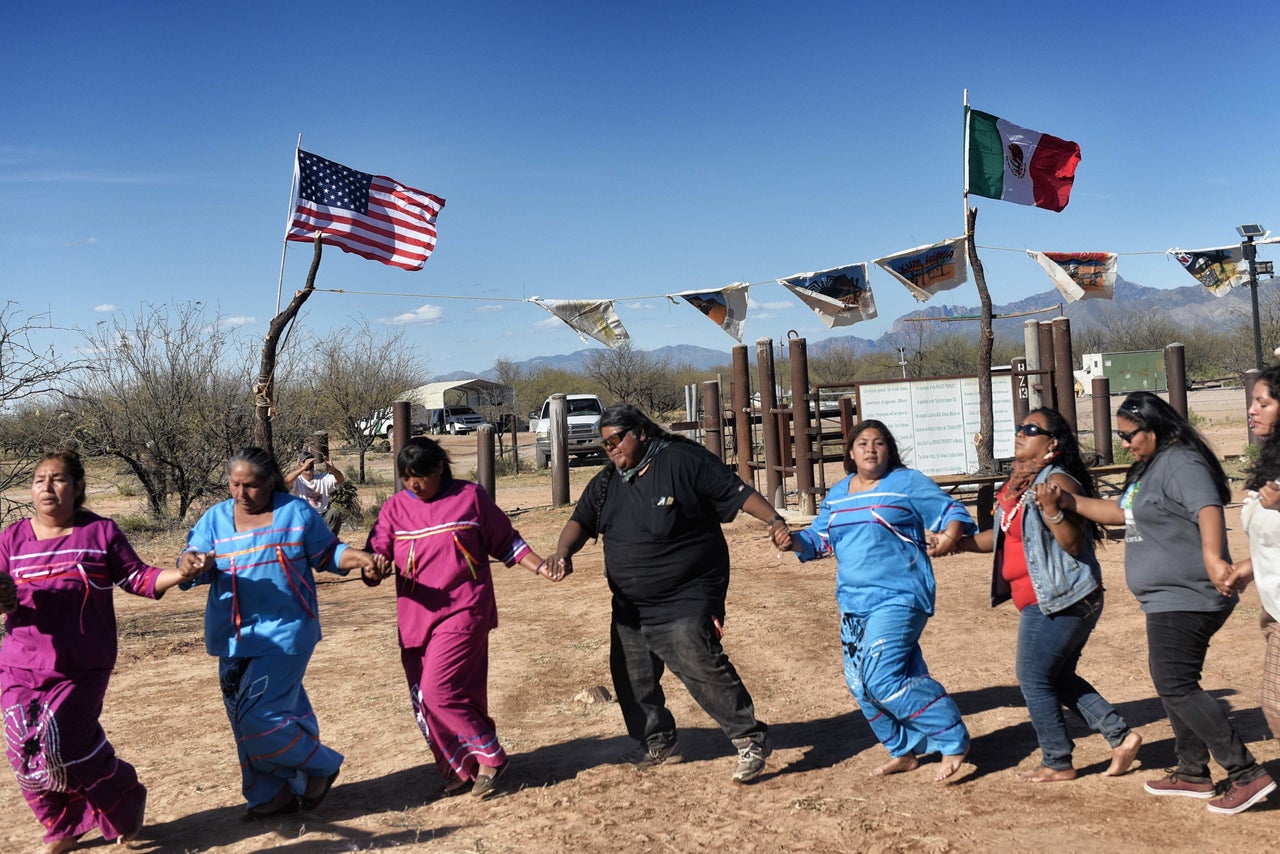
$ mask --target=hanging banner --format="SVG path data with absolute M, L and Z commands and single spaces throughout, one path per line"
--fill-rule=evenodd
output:
M 814 311 L 828 328 L 850 325 L 860 321 L 875 318 L 877 313 L 867 274 L 867 265 L 863 263 L 793 275 L 777 280 Z
M 747 312 L 747 301 L 749 285 L 745 283 L 734 283 L 718 290 L 705 292 L 691 291 L 678 293 L 667 298 L 680 297 L 700 311 L 741 344 L 744 324 Z
M 1114 295 L 1118 256 L 1114 253 L 1098 252 L 1040 252 L 1027 249 L 1027 254 L 1048 274 L 1057 288 L 1069 302 L 1092 298 L 1113 299 Z
M 873 261 L 906 287 L 919 302 L 925 302 L 936 293 L 955 288 L 967 281 L 967 268 L 964 256 L 964 237 L 910 249 Z
M 629 340 L 629 335 L 616 314 L 613 300 L 592 301 L 584 300 L 544 300 L 533 296 L 529 301 L 539 305 L 563 321 L 576 331 L 584 342 L 589 337 L 613 349 L 623 342 Z
M 1230 246 L 1198 250 L 1183 250 L 1175 248 L 1168 251 L 1193 277 L 1218 297 L 1223 297 L 1234 287 L 1248 283 L 1248 268 L 1241 246 Z

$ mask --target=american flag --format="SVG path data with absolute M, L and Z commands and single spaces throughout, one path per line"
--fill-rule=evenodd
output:
M 292 241 L 312 241 L 317 230 L 323 233 L 322 242 L 369 259 L 410 270 L 421 270 L 435 246 L 437 235 L 435 224 L 437 215 L 446 202 L 442 198 L 401 184 L 391 178 L 361 172 L 299 149 L 297 153 L 300 178 L 297 205 L 285 239 Z

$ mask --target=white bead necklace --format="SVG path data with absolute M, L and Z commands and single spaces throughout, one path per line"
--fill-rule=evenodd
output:
M 1022 494 L 1013 509 L 1002 516 L 1000 523 L 1000 529 L 1002 533 L 1007 533 L 1017 515 L 1024 505 L 1027 504 L 1030 496 L 1030 490 L 1026 490 Z

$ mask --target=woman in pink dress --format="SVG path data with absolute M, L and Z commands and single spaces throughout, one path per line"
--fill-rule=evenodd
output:
M 185 578 L 180 570 L 155 568 L 141 561 L 115 522 L 83 509 L 86 473 L 75 452 L 46 453 L 37 464 L 31 485 L 35 516 L 16 522 L 0 533 L 0 613 L 6 614 L 6 636 L 0 648 L 0 696 L 8 760 L 30 808 L 46 830 L 44 838 L 46 854 L 71 850 L 81 836 L 96 828 L 106 841 L 130 842 L 142 828 L 146 793 L 132 766 L 117 756 L 98 720 L 117 655 L 117 629 L 112 596 L 114 586 L 136 595 L 155 598 Z
M 493 794 L 508 762 L 487 709 L 488 633 L 497 626 L 497 610 L 489 559 L 492 555 L 508 567 L 517 564 L 557 582 L 564 573 L 553 573 L 512 526 L 510 520 L 479 485 L 453 478 L 446 453 L 435 441 L 416 436 L 398 453 L 397 466 L 404 488 L 383 503 L 365 546 L 378 560 L 377 569 L 361 571 L 363 580 L 372 587 L 394 571 L 396 580 L 399 643 L 415 716 L 443 777 L 445 797 L 468 791 L 481 799 Z

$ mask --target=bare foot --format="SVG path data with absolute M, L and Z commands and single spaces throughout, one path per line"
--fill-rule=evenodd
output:
M 1135 758 L 1142 743 L 1142 738 L 1140 734 L 1134 731 L 1130 731 L 1121 744 L 1112 750 L 1112 760 L 1107 770 L 1103 772 L 1103 776 L 1120 776 L 1126 772 Z
M 894 774 L 912 771 L 919 767 L 919 760 L 913 755 L 908 755 L 894 758 L 870 772 L 869 777 L 886 776 Z
M 1077 771 L 1073 768 L 1057 770 L 1042 765 L 1033 771 L 1022 774 L 1018 777 L 1022 782 L 1037 783 L 1058 782 L 1076 779 Z
M 940 764 L 939 769 L 935 777 L 935 781 L 941 782 L 953 776 L 961 767 L 967 754 L 967 749 L 964 753 L 952 755 L 943 755 Z
M 45 844 L 42 850 L 43 854 L 63 854 L 63 852 L 71 851 L 78 845 L 79 837 L 71 837 L 53 840 Z

